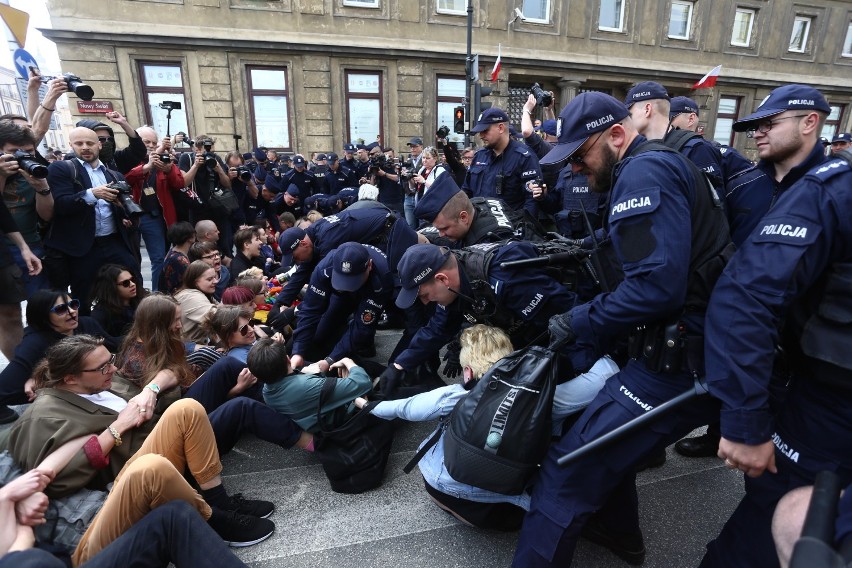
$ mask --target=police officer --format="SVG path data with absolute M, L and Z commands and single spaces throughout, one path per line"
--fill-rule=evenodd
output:
M 263 197 L 270 200 L 275 209 L 276 214 L 279 215 L 285 212 L 290 212 L 297 219 L 307 212 L 305 205 L 300 199 L 300 189 L 294 184 L 290 184 L 285 191 L 281 192 L 276 195 L 264 189 Z
M 604 226 L 625 275 L 615 289 L 550 320 L 551 343 L 564 346 L 577 372 L 588 369 L 595 359 L 631 335 L 631 359 L 618 375 L 612 376 L 575 425 L 549 452 L 544 460 L 520 536 L 514 560 L 515 567 L 569 566 L 578 537 L 594 511 L 597 515 L 583 533 L 588 539 L 608 547 L 633 565 L 643 562 L 645 551 L 638 519 L 635 470 L 647 455 L 659 450 L 718 412 L 718 406 L 707 396 L 661 417 L 654 427 L 616 445 L 604 455 L 598 453 L 562 469 L 555 460 L 692 387 L 694 373 L 700 373 L 704 314 L 710 291 L 732 249 L 726 233 L 723 212 L 682 155 L 639 135 L 624 104 L 601 92 L 579 94 L 560 113 L 561 130 L 557 145 L 544 162 L 569 159 L 575 172 L 586 174 L 593 191 L 611 190 L 610 206 Z
M 432 224 L 431 230 L 427 229 L 420 230 L 432 243 L 449 245 L 455 247 L 463 247 L 485 242 L 494 242 L 512 239 L 540 240 L 540 236 L 527 224 L 525 215 L 508 207 L 502 200 L 495 198 L 476 198 L 472 200 L 456 184 L 451 176 L 443 175 L 438 177 L 416 206 L 415 213 L 418 218 Z
M 305 158 L 301 155 L 297 155 L 292 159 L 293 169 L 285 173 L 281 173 L 281 185 L 286 188 L 294 184 L 299 189 L 299 198 L 302 203 L 314 193 L 319 192 L 317 179 L 311 172 L 307 171 Z
M 369 170 L 369 151 L 367 146 L 363 144 L 356 145 L 355 162 L 354 166 L 352 168 L 356 175 L 360 183 L 364 183 L 359 180 L 367 177 Z
M 754 113 L 736 122 L 733 127 L 735 131 L 747 131 L 758 143 L 758 154 L 761 159 L 757 165 L 727 180 L 724 195 L 732 240 L 739 247 L 771 208 L 779 196 L 797 182 L 809 170 L 826 161 L 819 135 L 830 109 L 823 95 L 814 88 L 803 85 L 788 85 L 772 91 Z M 690 457 L 703 457 L 716 455 L 720 434 L 717 424 L 712 424 L 704 435 L 679 441 L 675 446 L 677 452 Z
M 574 239 L 581 239 L 590 235 L 589 226 L 594 231 L 601 227 L 604 211 L 606 207 L 608 193 L 597 193 L 590 190 L 587 177 L 580 173 L 574 173 L 569 165 L 560 172 L 556 185 L 552 191 L 545 188 L 539 192 L 534 192 L 534 196 L 537 200 L 542 211 L 554 215 L 558 232 L 566 237 Z
M 852 133 L 840 133 L 836 135 L 832 138 L 831 145 L 831 153 L 835 154 L 841 151 L 849 149 L 852 144 Z
M 711 394 L 722 401 L 721 423 L 722 435 L 718 454 L 729 467 L 746 473 L 746 494 L 717 539 L 709 544 L 702 566 L 749 567 L 778 566 L 770 531 L 771 516 L 778 500 L 792 488 L 813 484 L 815 475 L 823 469 L 837 473 L 842 487 L 852 482 L 852 364 L 849 322 L 845 315 L 850 313 L 849 283 L 852 278 L 852 228 L 847 219 L 852 206 L 852 171 L 848 159 L 835 158 L 811 170 L 782 195 L 735 255 L 714 289 L 707 320 L 707 379 Z M 779 403 L 770 402 L 770 387 L 777 344 L 783 347 L 792 377 L 786 397 Z M 784 121 L 809 121 L 808 117 Z
M 504 201 L 512 208 L 517 210 L 526 209 L 533 217 L 537 217 L 537 207 L 532 195 L 525 187 L 526 182 L 541 178 L 541 172 L 538 160 L 532 151 L 523 144 L 511 138 L 509 120 L 505 112 L 498 108 L 492 107 L 482 113 L 476 125 L 470 132 L 478 134 L 483 146 L 475 155 L 462 188 L 472 197 L 495 197 Z
M 503 328 L 509 335 L 517 349 L 534 340 L 544 332 L 546 319 L 574 307 L 576 296 L 544 269 L 532 270 L 525 268 L 501 268 L 501 262 L 538 258 L 538 251 L 529 242 L 481 243 L 456 251 L 430 244 L 419 244 L 406 251 L 399 263 L 399 275 L 402 287 L 395 304 L 402 309 L 408 309 L 419 299 L 423 304 L 436 303 L 436 309 L 427 326 L 417 331 L 407 348 L 397 355 L 381 378 L 387 392 L 401 380 L 404 370 L 412 370 L 432 357 L 458 334 L 464 322 L 483 323 Z
M 343 158 L 340 160 L 342 165 L 355 172 L 357 165 L 357 161 L 355 157 L 356 147 L 354 144 L 344 144 L 343 149 Z
M 328 170 L 324 173 L 324 184 L 326 189 L 326 193 L 332 194 L 336 194 L 342 189 L 357 186 L 358 179 L 350 168 L 342 164 L 337 154 L 331 152 L 327 157 Z
M 403 201 L 403 189 L 394 164 L 387 159 L 380 145 L 375 142 L 367 146 L 370 158 L 368 175 L 360 180 L 361 183 L 369 183 L 378 187 L 379 191 L 378 201 L 401 216 L 404 216 Z
M 350 242 L 341 245 L 320 261 L 311 276 L 307 290 L 298 308 L 298 323 L 293 335 L 291 363 L 294 368 L 302 367 L 306 361 L 317 360 L 321 372 L 326 372 L 331 364 L 345 357 L 357 357 L 359 351 L 372 349 L 378 320 L 386 304 L 390 301 L 393 290 L 393 279 L 389 269 L 386 255 L 376 247 Z M 351 314 L 352 318 L 348 326 L 341 325 Z

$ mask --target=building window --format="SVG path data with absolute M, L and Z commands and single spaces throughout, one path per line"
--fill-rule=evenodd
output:
M 146 122 L 151 125 L 160 137 L 182 131 L 194 135 L 189 131 L 185 95 L 180 64 L 176 63 L 152 62 L 139 61 L 139 65 L 143 98 L 145 103 Z M 166 101 L 179 102 L 182 108 L 171 112 L 169 121 L 167 109 L 160 108 L 160 104 Z
M 844 44 L 842 52 L 842 57 L 852 57 L 852 23 L 849 23 L 847 29 L 847 33 L 845 37 Z
M 721 97 L 718 106 L 716 123 L 714 135 L 714 141 L 724 145 L 732 146 L 734 137 L 733 124 L 738 118 L 738 114 L 740 101 L 740 97 Z
M 380 8 L 380 0 L 343 0 L 343 6 L 350 6 L 368 8 Z
M 466 15 L 466 0 L 438 0 L 437 5 L 437 12 L 441 14 L 462 15 Z
M 672 39 L 689 40 L 691 35 L 691 29 L 694 3 L 687 1 L 673 1 L 671 4 L 670 19 L 668 33 L 668 37 Z
M 831 111 L 826 119 L 824 126 L 821 133 L 821 137 L 828 139 L 829 141 L 840 132 L 840 126 L 842 122 L 844 107 L 843 105 L 830 105 L 830 109 Z
M 599 21 L 599 30 L 606 31 L 622 32 L 624 20 L 624 0 L 601 0 L 600 4 Z
M 796 16 L 794 20 L 789 44 L 788 51 L 798 53 L 805 53 L 807 49 L 812 20 L 812 17 L 800 16 Z
M 523 0 L 522 11 L 527 22 L 540 23 L 550 23 L 550 0 Z
M 756 11 L 752 9 L 737 8 L 735 13 L 731 41 L 731 45 L 741 47 L 751 47 L 752 33 L 753 25 L 756 15 Z
M 448 139 L 451 142 L 458 142 L 463 140 L 463 135 L 454 133 L 454 108 L 462 105 L 465 98 L 467 86 L 466 80 L 462 77 L 442 76 L 437 76 L 437 89 L 436 130 L 442 126 L 446 126 L 451 130 Z
M 380 72 L 346 71 L 347 131 L 347 141 L 354 142 L 360 140 L 367 144 L 380 139 L 383 131 L 382 96 L 382 76 Z
M 262 146 L 274 149 L 291 149 L 289 114 L 289 101 L 286 68 L 274 67 L 247 66 L 249 104 L 253 138 L 256 146 Z

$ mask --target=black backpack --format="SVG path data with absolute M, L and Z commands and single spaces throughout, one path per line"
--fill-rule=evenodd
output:
M 547 348 L 532 346 L 512 353 L 497 362 L 457 404 L 434 437 L 426 443 L 406 468 L 408 472 L 444 432 L 444 462 L 449 473 L 457 481 L 501 494 L 512 495 L 522 493 L 546 452 L 550 442 L 552 422 L 552 407 L 556 383 L 555 354 Z

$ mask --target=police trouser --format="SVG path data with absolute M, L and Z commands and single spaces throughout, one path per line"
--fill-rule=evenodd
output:
M 778 501 L 788 492 L 798 487 L 813 484 L 816 474 L 825 470 L 837 472 L 842 487 L 852 482 L 852 394 L 823 388 L 804 378 L 794 382 L 779 413 L 773 440 L 776 446 L 775 461 L 778 473 L 765 472 L 758 478 L 745 478 L 745 495 L 717 538 L 709 543 L 701 567 L 776 568 L 779 564 L 771 533 L 771 521 Z
M 564 567 L 570 565 L 578 538 L 583 526 L 592 513 L 598 512 L 599 521 L 614 533 L 639 534 L 638 507 L 635 485 L 635 471 L 649 454 L 672 443 L 719 412 L 718 402 L 709 397 L 699 397 L 660 417 L 656 421 L 619 442 L 563 468 L 557 465 L 556 460 L 692 387 L 693 379 L 688 372 L 666 373 L 653 373 L 641 362 L 631 360 L 621 372 L 611 377 L 571 430 L 550 448 L 533 489 L 531 508 L 524 520 L 513 564 L 517 568 L 553 566 Z

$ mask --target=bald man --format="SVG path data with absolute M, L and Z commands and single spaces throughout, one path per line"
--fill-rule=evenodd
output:
M 141 282 L 140 265 L 137 259 L 138 249 L 134 252 L 128 230 L 132 224 L 119 199 L 119 190 L 107 186 L 111 183 L 126 180 L 119 172 L 107 168 L 98 160 L 101 144 L 96 133 L 89 128 L 77 127 L 70 132 L 69 139 L 74 155 L 72 159 L 52 163 L 48 170 L 48 184 L 54 194 L 54 216 L 51 228 L 45 241 L 45 264 L 52 287 L 63 289 L 70 285 L 72 296 L 81 301 L 80 313 L 86 316 L 90 311 L 89 291 L 98 270 L 103 264 L 114 263 L 124 266 Z

